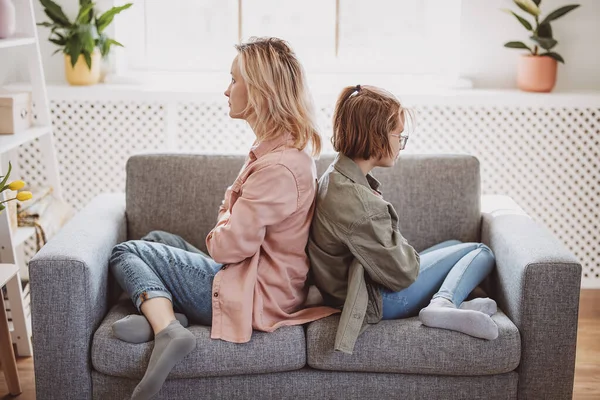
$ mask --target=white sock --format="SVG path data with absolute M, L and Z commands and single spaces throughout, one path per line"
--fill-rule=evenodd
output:
M 460 306 L 459 309 L 478 311 L 482 312 L 490 316 L 496 314 L 497 310 L 497 304 L 493 299 L 489 298 L 475 298 L 471 300 L 463 302 Z
M 498 329 L 496 325 L 489 315 L 479 311 L 461 309 L 457 309 L 451 301 L 440 297 L 432 299 L 428 306 L 420 311 L 419 316 L 420 321 L 425 325 L 431 327 L 451 330 L 463 333 L 475 337 L 490 340 L 495 340 L 498 336 Z

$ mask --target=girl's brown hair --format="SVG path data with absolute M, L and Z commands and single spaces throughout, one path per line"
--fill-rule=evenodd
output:
M 332 142 L 334 149 L 352 159 L 359 158 L 367 160 L 373 157 L 378 158 L 386 156 L 393 156 L 388 134 L 398 128 L 398 124 L 402 121 L 406 125 L 408 116 L 413 123 L 414 117 L 411 111 L 404 108 L 396 97 L 389 92 L 376 87 L 356 85 L 344 88 L 338 98 L 335 108 L 333 120 L 333 131 Z
M 321 150 L 321 139 L 317 128 L 313 104 L 306 82 L 305 71 L 287 41 L 272 37 L 262 38 L 253 37 L 247 42 L 236 46 L 240 71 L 248 87 L 248 105 L 244 113 L 251 113 L 256 115 L 256 123 L 255 128 L 257 137 L 260 141 L 272 139 L 284 132 L 290 132 L 294 138 L 294 146 L 302 151 L 310 142 L 313 155 L 318 155 Z

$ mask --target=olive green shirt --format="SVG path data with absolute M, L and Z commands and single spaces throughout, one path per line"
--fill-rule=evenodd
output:
M 381 286 L 395 292 L 412 285 L 419 273 L 419 255 L 400 233 L 398 226 L 398 216 L 393 206 L 383 199 L 379 190 L 380 183 L 369 174 L 365 176 L 356 163 L 340 153 L 319 181 L 315 212 L 307 249 L 311 264 L 312 281 L 320 291 L 326 305 L 343 309 L 336 336 L 335 350 L 351 354 L 358 336 L 371 324 L 379 322 L 382 317 L 382 305 Z

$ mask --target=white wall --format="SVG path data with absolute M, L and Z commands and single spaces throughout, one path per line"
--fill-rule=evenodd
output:
M 462 0 L 461 59 L 461 75 L 472 79 L 476 87 L 485 88 L 508 88 L 515 87 L 515 77 L 516 65 L 519 55 L 523 51 L 503 48 L 503 43 L 513 40 L 523 40 L 527 38 L 526 32 L 516 20 L 499 9 L 506 8 L 517 9 L 510 0 Z M 559 66 L 559 76 L 556 90 L 600 89 L 600 16 L 600 0 L 572 0 L 582 6 L 554 23 L 553 28 L 559 44 L 555 49 L 565 58 L 566 64 Z M 49 57 L 57 47 L 47 41 L 48 29 L 39 28 L 42 55 L 48 82 L 64 82 L 64 63 L 62 53 Z M 543 0 L 541 4 L 544 15 L 562 5 L 572 3 L 566 0 Z M 76 14 L 79 0 L 59 0 L 68 16 Z M 35 3 L 37 21 L 47 20 L 38 0 Z M 105 9 L 111 0 L 102 0 L 100 5 Z
M 514 17 L 499 10 L 504 8 L 519 9 L 509 0 L 462 0 L 461 41 L 461 74 L 474 80 L 476 87 L 497 88 L 506 88 L 515 87 L 515 73 L 518 56 L 524 51 L 502 48 L 505 42 L 515 40 L 525 41 L 528 37 L 527 32 Z M 600 0 L 542 0 L 541 7 L 543 16 L 561 6 L 569 4 L 582 4 L 579 8 L 552 23 L 555 38 L 559 43 L 554 50 L 565 58 L 565 65 L 559 64 L 557 90 L 600 89 Z

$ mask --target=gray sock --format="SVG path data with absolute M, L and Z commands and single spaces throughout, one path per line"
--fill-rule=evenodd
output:
M 196 346 L 196 339 L 194 335 L 177 321 L 173 321 L 165 328 L 156 334 L 154 347 L 146 372 L 144 376 L 134 391 L 131 398 L 133 400 L 144 400 L 149 399 L 159 392 L 168 375 L 175 365 L 193 350 Z
M 497 310 L 497 304 L 493 299 L 489 298 L 476 298 L 469 301 L 466 301 L 461 304 L 459 308 L 461 309 L 468 310 L 479 311 L 490 316 L 496 314 Z
M 113 335 L 119 339 L 131 343 L 142 343 L 151 341 L 154 337 L 154 333 L 150 324 L 144 315 L 133 314 L 125 317 L 113 323 L 112 327 Z M 183 314 L 175 313 L 176 319 L 180 322 L 183 327 L 188 327 L 188 322 L 187 317 Z
M 426 326 L 457 331 L 475 337 L 490 340 L 498 338 L 498 328 L 490 316 L 479 311 L 458 309 L 449 300 L 442 298 L 434 298 L 428 306 L 420 311 L 419 316 L 420 321 Z

